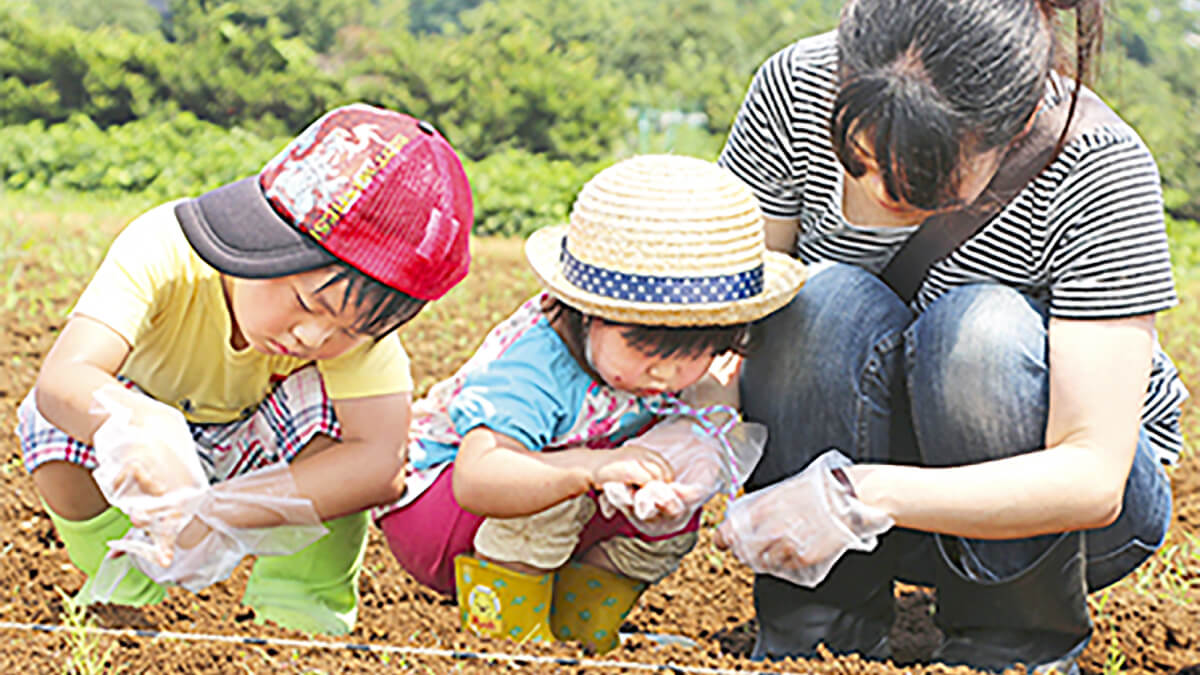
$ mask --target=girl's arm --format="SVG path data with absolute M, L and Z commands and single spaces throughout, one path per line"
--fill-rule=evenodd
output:
M 673 477 L 669 464 L 653 451 L 627 445 L 617 449 L 594 450 L 581 447 L 544 452 L 533 452 L 511 437 L 481 426 L 469 431 L 463 438 L 453 468 L 453 494 L 462 508 L 477 514 L 500 518 L 530 515 L 613 480 L 638 485 L 654 480 L 670 481 Z
M 1103 527 L 1115 521 L 1121 510 L 1124 487 L 1136 450 L 1144 398 L 1148 385 L 1154 341 L 1154 315 L 1106 320 L 1050 320 L 1049 331 L 1050 395 L 1045 450 L 961 467 L 925 468 L 889 465 L 857 465 L 848 472 L 861 501 L 887 511 L 899 526 L 975 538 L 1022 538 L 1046 533 Z

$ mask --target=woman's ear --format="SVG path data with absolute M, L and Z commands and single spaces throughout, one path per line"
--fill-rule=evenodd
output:
M 1043 109 L 1044 103 L 1044 99 L 1039 99 L 1028 119 L 1025 125 L 1018 135 L 1014 140 L 1014 142 L 1026 136 L 1033 128 Z

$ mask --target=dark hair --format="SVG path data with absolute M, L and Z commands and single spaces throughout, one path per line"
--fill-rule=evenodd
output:
M 668 326 L 652 326 L 617 322 L 597 317 L 592 317 L 548 294 L 543 301 L 541 309 L 552 325 L 556 326 L 568 349 L 584 367 L 588 367 L 585 356 L 586 322 L 592 320 L 624 327 L 622 335 L 630 344 L 648 356 L 664 358 L 675 356 L 720 355 L 730 351 L 746 356 L 756 342 L 758 321 L 727 326 L 678 327 Z
M 840 84 L 831 119 L 831 141 L 840 160 L 851 176 L 862 176 L 866 169 L 855 141 L 859 140 L 878 166 L 887 191 L 892 199 L 928 210 L 956 206 L 962 160 L 972 154 L 1003 147 L 1020 135 L 1043 97 L 1049 73 L 1063 62 L 1057 43 L 1057 9 L 1074 9 L 1077 18 L 1075 85 L 1070 109 L 1073 114 L 1079 87 L 1099 43 L 1102 0 L 850 0 L 842 11 L 837 40 Z
M 419 299 L 367 276 L 355 268 L 343 263 L 334 263 L 335 273 L 316 290 L 319 292 L 342 281 L 346 281 L 342 299 L 342 306 L 351 305 L 357 312 L 357 318 L 353 328 L 359 332 L 380 339 L 416 316 L 428 301 Z

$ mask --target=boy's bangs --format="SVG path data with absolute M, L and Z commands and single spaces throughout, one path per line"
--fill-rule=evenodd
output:
M 417 298 L 375 280 L 348 266 L 340 266 L 339 270 L 317 290 L 322 290 L 342 281 L 346 281 L 342 299 L 342 306 L 351 306 L 358 314 L 353 328 L 358 332 L 379 339 L 414 318 L 428 302 Z

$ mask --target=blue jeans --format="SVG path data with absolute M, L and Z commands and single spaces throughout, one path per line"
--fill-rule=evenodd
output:
M 741 396 L 747 419 L 767 423 L 771 434 L 763 458 L 747 486 L 755 490 L 797 473 L 822 452 L 834 446 L 855 461 L 950 466 L 974 463 L 1042 449 L 1048 413 L 1047 311 L 1011 288 L 992 284 L 965 286 L 948 292 L 918 317 L 874 275 L 853 265 L 820 265 L 793 302 L 767 320 L 764 338 L 744 367 Z M 1170 483 L 1143 430 L 1125 491 L 1122 513 L 1112 525 L 1085 533 L 1087 587 L 1093 591 L 1118 581 L 1150 555 L 1164 539 L 1171 515 Z M 1060 535 L 1014 540 L 958 540 L 969 576 L 984 581 L 1006 578 L 1030 566 Z M 919 570 L 931 568 L 920 556 L 935 555 L 933 546 L 907 546 L 894 575 L 928 584 Z

